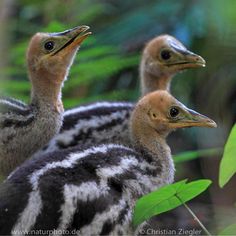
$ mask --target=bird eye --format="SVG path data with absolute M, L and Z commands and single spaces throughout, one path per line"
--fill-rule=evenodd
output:
M 161 52 L 161 56 L 163 60 L 167 60 L 170 59 L 171 55 L 170 51 L 166 50 L 164 50 Z
M 177 108 L 173 107 L 172 107 L 169 112 L 170 116 L 173 118 L 177 117 L 179 113 L 179 110 Z
M 51 51 L 54 47 L 54 42 L 50 41 L 49 41 L 44 44 L 44 48 L 48 51 Z

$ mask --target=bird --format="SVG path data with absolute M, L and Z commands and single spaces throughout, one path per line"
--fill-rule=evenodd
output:
M 182 43 L 172 36 L 168 35 L 162 35 L 155 38 L 148 42 L 147 46 L 144 48 L 141 60 L 140 67 L 141 91 L 143 95 L 156 90 L 165 90 L 170 91 L 170 87 L 173 76 L 182 71 L 190 68 L 205 67 L 206 62 L 202 57 L 188 50 Z
M 97 102 L 90 104 L 76 107 L 72 109 L 65 111 L 63 125 L 59 133 L 41 150 L 36 154 L 38 155 L 52 151 L 65 149 L 82 144 L 92 145 L 111 141 L 119 143 L 130 143 L 128 127 L 130 116 L 135 104 L 130 102 L 108 102 Z M 156 37 L 147 43 L 143 51 L 140 67 L 141 92 L 143 96 L 148 93 L 160 89 L 169 91 L 172 77 L 176 74 L 186 69 L 205 66 L 205 60 L 200 56 L 188 50 L 182 43 L 172 36 L 168 35 L 162 35 Z
M 60 129 L 62 124 L 64 108 L 61 99 L 61 91 L 63 84 L 67 77 L 71 65 L 72 65 L 74 57 L 83 40 L 91 33 L 86 31 L 90 28 L 87 26 L 80 26 L 58 33 L 36 33 L 30 41 L 27 52 L 27 61 L 28 75 L 32 86 L 31 91 L 31 99 L 28 105 L 14 98 L 0 97 L 0 126 L 1 130 L 0 135 L 0 176 L 6 176 L 17 166 L 46 144 Z
M 0 235 L 18 235 L 21 231 L 31 235 L 40 232 L 57 235 L 63 232 L 67 234 L 90 235 L 127 235 L 133 231 L 131 223 L 133 211 L 136 200 L 142 196 L 173 182 L 175 170 L 170 148 L 166 141 L 167 136 L 176 129 L 187 127 L 216 127 L 216 123 L 207 117 L 188 108 L 178 101 L 168 91 L 160 90 L 148 94 L 139 100 L 132 113 L 130 123 L 132 146 L 113 143 L 94 145 L 88 147 L 78 146 L 68 149 L 51 152 L 29 159 L 10 175 L 6 181 L 0 185 Z

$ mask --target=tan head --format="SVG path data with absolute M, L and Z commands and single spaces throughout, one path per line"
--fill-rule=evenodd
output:
M 80 26 L 63 32 L 57 33 L 38 33 L 33 36 L 30 42 L 27 53 L 27 60 L 30 77 L 31 80 L 39 80 L 45 78 L 50 82 L 55 83 L 60 83 L 64 80 L 68 70 L 73 61 L 74 56 L 77 50 L 83 41 L 86 37 L 92 33 L 84 33 L 90 28 L 87 26 Z
M 56 111 L 61 112 L 63 111 L 63 106 L 61 100 L 61 90 L 64 81 L 67 77 L 70 67 L 72 63 L 77 50 L 83 41 L 86 37 L 92 33 L 84 33 L 90 28 L 87 26 L 81 26 L 59 33 L 38 33 L 33 36 L 30 42 L 27 53 L 27 61 L 28 67 L 29 77 L 32 83 L 31 98 L 31 103 L 40 103 L 44 105 L 47 104 L 52 104 L 55 108 Z
M 144 49 L 143 56 L 146 61 L 146 69 L 154 73 L 154 74 L 160 71 L 159 67 L 162 67 L 161 71 L 169 74 L 175 73 L 178 71 L 188 68 L 201 67 L 205 67 L 205 60 L 200 56 L 186 49 L 186 48 L 183 44 L 173 37 L 169 35 L 162 35 L 155 38 L 148 43 Z
M 185 69 L 193 68 L 198 67 L 205 67 L 205 60 L 200 56 L 186 49 L 186 48 L 183 44 L 173 37 L 169 35 L 162 35 L 155 38 L 148 42 L 143 52 L 141 65 L 140 69 L 142 82 L 143 95 L 149 92 L 154 91 L 158 89 L 169 90 L 169 82 L 172 76 L 181 71 Z
M 172 96 L 166 91 L 161 90 L 149 94 L 142 98 L 138 103 L 134 111 L 132 118 L 132 126 L 134 134 L 137 130 L 137 135 L 142 135 L 142 132 L 147 132 L 147 135 L 151 135 L 154 131 L 157 135 L 165 137 L 172 131 L 178 128 L 191 127 L 216 127 L 216 123 L 212 120 L 207 117 L 192 110 L 188 108 L 181 103 Z

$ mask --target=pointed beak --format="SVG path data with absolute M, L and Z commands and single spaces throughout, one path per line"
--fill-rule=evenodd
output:
M 200 67 L 205 67 L 206 63 L 206 61 L 200 56 L 190 51 L 185 48 L 179 47 L 174 44 L 171 44 L 172 49 L 173 49 L 178 53 L 180 58 L 179 59 L 177 63 L 174 65 L 182 65 L 183 67 L 183 69 L 189 68 Z
M 67 30 L 59 33 L 55 33 L 51 34 L 52 36 L 57 37 L 62 37 L 66 39 L 62 46 L 56 51 L 51 55 L 54 55 L 61 51 L 65 49 L 73 49 L 79 47 L 84 40 L 90 35 L 93 33 L 89 32 L 85 32 L 91 27 L 87 26 L 79 26 L 72 29 Z
M 216 128 L 217 126 L 217 124 L 211 119 L 206 116 L 203 115 L 193 110 L 186 108 L 186 116 L 178 120 L 176 124 L 177 128 L 188 127 L 201 127 Z
M 70 37 L 72 41 L 73 39 L 73 44 L 79 45 L 80 44 L 90 35 L 93 33 L 90 32 L 84 33 L 91 27 L 87 26 L 79 26 L 69 30 L 66 34 L 69 39 Z

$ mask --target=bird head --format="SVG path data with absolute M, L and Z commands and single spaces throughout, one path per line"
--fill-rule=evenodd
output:
M 40 79 L 47 77 L 49 74 L 54 83 L 61 83 L 67 75 L 67 72 L 70 67 L 72 63 L 77 50 L 80 46 L 83 41 L 92 32 L 85 32 L 90 28 L 87 26 L 80 26 L 58 33 L 36 33 L 32 38 L 29 45 L 27 53 L 27 61 L 30 74 L 34 74 L 29 77 Z M 36 78 L 39 76 L 41 78 Z
M 138 119 L 140 120 L 153 130 L 160 134 L 167 135 L 172 131 L 178 128 L 193 127 L 208 127 L 212 128 L 217 126 L 215 122 L 211 119 L 199 113 L 188 108 L 176 99 L 166 91 L 162 90 L 158 90 L 160 91 L 153 92 L 145 96 L 139 101 L 135 110 L 138 111 L 139 116 Z
M 186 48 L 183 44 L 173 37 L 169 35 L 162 35 L 155 38 L 148 43 L 145 48 L 143 54 L 143 58 L 145 70 L 153 74 L 159 74 L 160 72 L 168 76 L 173 75 L 177 72 L 188 68 L 201 67 L 205 67 L 205 60 L 200 56 L 186 49 Z

